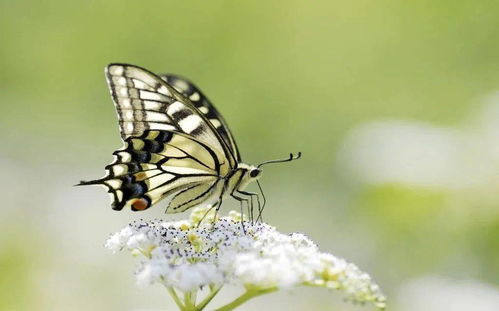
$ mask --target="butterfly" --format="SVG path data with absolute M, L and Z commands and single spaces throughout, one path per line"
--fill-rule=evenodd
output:
M 258 204 L 259 218 L 265 204 L 265 198 L 259 181 L 262 171 L 261 167 L 266 164 L 291 161 L 300 158 L 301 152 L 296 155 L 290 154 L 289 158 L 263 162 L 256 166 L 243 163 L 234 138 L 225 120 L 203 93 L 193 84 L 184 78 L 170 74 L 157 75 L 143 68 L 128 64 L 112 63 L 105 68 L 105 75 L 118 116 L 120 132 L 125 146 L 113 152 L 114 161 L 105 167 L 106 175 L 102 178 L 89 181 L 82 181 L 77 185 L 101 185 L 107 188 L 112 200 L 112 208 L 117 211 L 127 207 L 134 211 L 142 211 L 163 200 L 168 200 L 166 213 L 177 213 L 202 204 L 206 204 L 219 210 L 223 199 L 229 195 L 241 203 L 241 211 L 245 202 L 253 220 L 253 201 L 255 197 Z M 257 182 L 264 201 L 260 204 L 259 194 L 243 190 L 253 181 Z

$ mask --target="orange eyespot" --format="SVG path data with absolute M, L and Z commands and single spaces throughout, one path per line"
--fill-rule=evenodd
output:
M 138 211 L 145 210 L 148 206 L 149 205 L 147 201 L 148 200 L 146 200 L 142 198 L 138 198 L 140 199 L 136 199 L 132 204 L 132 209 Z
M 135 180 L 137 181 L 141 181 L 147 179 L 147 174 L 144 172 L 139 172 L 135 174 Z

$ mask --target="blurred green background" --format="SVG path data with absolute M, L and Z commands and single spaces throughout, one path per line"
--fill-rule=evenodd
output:
M 234 133 L 245 161 L 255 163 L 302 150 L 304 159 L 287 165 L 267 167 L 262 181 L 269 201 L 264 220 L 286 232 L 302 231 L 319 243 L 321 249 L 354 262 L 373 276 L 387 294 L 391 310 L 493 310 L 499 305 L 499 94 L 499 1 L 118 1 L 0 1 L 0 160 L 2 204 L 0 246 L 0 310 L 175 310 L 162 287 L 137 288 L 133 275 L 134 260 L 123 254 L 113 255 L 102 247 L 107 236 L 135 218 L 166 217 L 161 206 L 140 213 L 111 211 L 105 191 L 99 188 L 72 188 L 77 181 L 101 176 L 113 150 L 121 146 L 115 114 L 102 71 L 109 62 L 128 62 L 159 72 L 173 72 L 190 78 L 206 93 L 224 115 Z M 353 310 L 370 309 L 343 303 L 340 295 L 317 289 L 297 289 L 256 299 L 240 310 Z M 214 304 L 226 301 L 239 289 L 228 289 Z M 237 205 L 226 200 L 225 211 Z

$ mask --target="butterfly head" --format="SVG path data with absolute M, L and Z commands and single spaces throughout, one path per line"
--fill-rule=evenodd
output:
M 258 180 L 261 176 L 262 170 L 255 166 L 242 163 L 238 163 L 238 170 L 241 174 L 240 175 L 236 174 L 231 175 L 231 184 L 239 190 L 243 190 L 245 188 L 251 183 Z
M 250 170 L 248 172 L 250 178 L 257 179 L 261 176 L 262 170 L 257 167 L 250 167 Z

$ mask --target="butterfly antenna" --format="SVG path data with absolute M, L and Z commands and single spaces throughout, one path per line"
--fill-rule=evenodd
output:
M 289 158 L 283 159 L 279 159 L 266 161 L 262 163 L 261 163 L 256 167 L 259 168 L 264 165 L 272 163 L 278 163 L 289 162 L 301 158 L 301 152 L 298 152 L 296 156 L 291 153 L 290 154 Z

